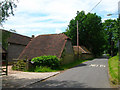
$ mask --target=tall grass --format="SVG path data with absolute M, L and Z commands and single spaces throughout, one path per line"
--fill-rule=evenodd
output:
M 115 56 L 109 59 L 108 64 L 109 62 L 109 67 L 110 81 L 111 81 L 113 85 L 118 85 L 118 66 L 119 60 L 119 56 L 117 56 L 119 55 Z

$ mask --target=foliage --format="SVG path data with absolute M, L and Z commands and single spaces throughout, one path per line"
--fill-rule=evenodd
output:
M 118 18 L 117 20 L 113 19 L 115 20 L 110 19 L 106 20 L 103 22 L 103 28 L 105 32 L 105 36 L 106 34 L 105 39 L 107 42 L 105 46 L 105 49 L 106 53 L 109 53 L 111 57 L 112 56 L 113 56 L 117 54 L 118 49 L 117 45 L 118 41 L 118 36 L 119 38 L 118 34 L 119 36 L 118 29 L 118 25 L 119 27 L 118 22 Z M 112 55 L 111 51 L 112 49 L 113 54 L 114 55 Z
M 2 32 L 2 45 L 7 51 L 8 43 L 8 38 L 10 37 L 11 33 L 12 32 Z
M 106 42 L 104 38 L 105 32 L 104 34 L 104 30 L 102 28 L 102 24 L 101 17 L 95 14 L 96 13 L 91 13 L 85 14 L 85 12 L 84 11 L 78 12 L 76 13 L 78 13 L 76 17 L 70 21 L 70 22 L 67 29 L 66 28 L 66 32 L 64 32 L 67 36 L 71 38 L 72 40 L 73 45 L 77 45 L 77 23 L 76 23 L 78 19 L 79 31 L 79 43 L 80 41 L 79 45 L 82 45 L 89 49 L 95 56 L 102 54 L 102 53 L 104 50 L 104 45 Z
M 20 60 L 16 62 L 15 62 L 12 67 L 13 70 L 24 71 L 26 68 L 26 62 L 24 60 Z
M 14 33 L 17 31 L 11 29 L 8 31 L 2 31 L 2 45 L 7 51 L 8 45 L 8 39 L 11 35 L 11 32 L 15 32 Z M 1 42 L 1 41 L 0 40 L 0 42 Z
M 106 54 L 107 57 L 110 58 L 111 58 L 110 54 Z
M 6 20 L 7 20 L 7 19 L 10 15 L 14 15 L 14 8 L 18 7 L 17 6 L 15 3 L 15 0 L 3 0 L 1 1 L 0 2 L 0 16 L 3 16 L 1 17 L 0 18 L 0 24 Z
M 45 66 L 53 68 L 51 69 L 58 68 L 60 66 L 60 62 L 58 58 L 55 56 L 47 55 L 49 56 L 44 56 L 36 57 L 31 60 L 32 63 L 33 61 L 35 65 L 38 66 Z
M 108 62 L 109 64 L 109 73 L 111 77 L 110 79 L 113 84 L 117 85 L 118 83 L 118 63 L 119 59 L 118 61 L 119 57 L 120 56 L 115 56 L 111 58 L 110 58 Z

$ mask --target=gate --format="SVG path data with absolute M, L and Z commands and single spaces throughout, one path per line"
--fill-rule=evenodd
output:
M 8 63 L 7 56 L 7 52 L 3 47 L 2 49 L 2 53 L 0 53 L 1 55 L 0 56 L 1 60 L 0 64 L 1 62 L 0 72 L 1 74 L 0 75 L 8 75 Z
M 1 75 L 8 75 L 8 61 L 6 60 L 2 60 L 2 66 L 1 71 Z

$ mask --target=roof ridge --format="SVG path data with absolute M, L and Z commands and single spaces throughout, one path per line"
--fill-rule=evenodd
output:
M 80 48 L 86 53 L 87 53 L 80 45 L 79 48 Z
M 82 46 L 84 50 L 85 49 L 87 52 L 92 53 L 84 46 Z
M 59 35 L 63 33 L 58 33 L 60 34 L 47 34 L 37 35 L 40 36 L 46 36 L 55 35 Z
M 23 37 L 31 38 L 31 37 L 19 34 L 14 32 L 10 32 L 10 31 L 4 29 L 0 29 L 1 30 L 12 33 L 18 35 L 22 36 Z

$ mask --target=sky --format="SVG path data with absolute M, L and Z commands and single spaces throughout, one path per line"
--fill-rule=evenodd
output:
M 3 27 L 0 27 L 0 28 L 8 30 L 12 29 L 17 31 L 16 32 L 16 33 L 31 37 L 33 35 L 38 36 L 36 35 L 47 34 L 53 34 L 65 32 L 65 31 L 67 28 L 71 19 L 75 19 L 74 18 L 76 15 L 77 11 L 81 11 L 84 10 L 86 14 L 91 11 L 92 12 L 90 13 L 96 13 L 97 15 L 102 17 L 102 21 L 106 20 L 107 19 L 114 19 L 118 17 L 118 1 L 120 1 L 120 0 L 102 0 L 100 4 L 92 11 L 92 8 L 101 0 L 17 0 L 20 1 L 15 4 L 17 4 L 17 8 L 14 11 L 15 16 L 10 16 L 6 22 L 4 24 L 3 22 Z M 114 14 L 111 16 L 107 16 L 107 14 Z

